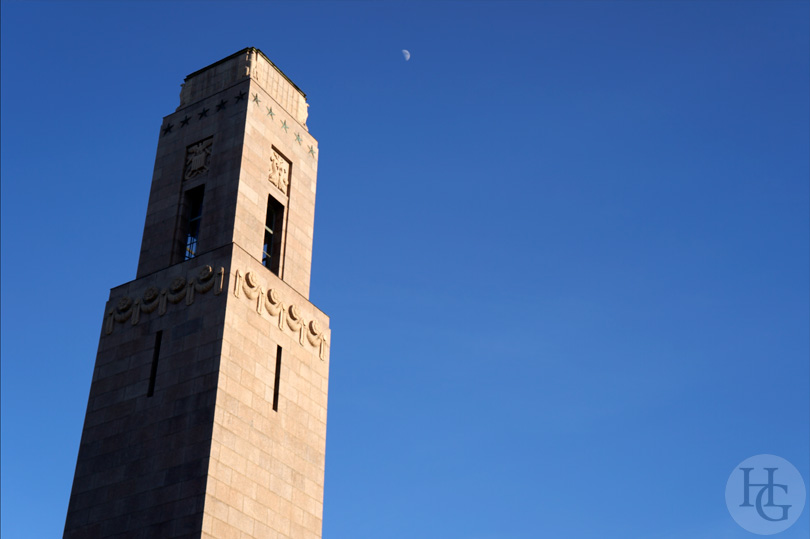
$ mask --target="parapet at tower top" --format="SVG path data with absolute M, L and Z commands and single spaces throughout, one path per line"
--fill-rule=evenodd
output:
M 265 93 L 305 128 L 308 114 L 308 105 L 305 94 L 271 61 L 258 48 L 248 47 L 188 75 L 181 86 L 180 103 L 178 111 L 246 79 L 251 79 L 257 83 Z

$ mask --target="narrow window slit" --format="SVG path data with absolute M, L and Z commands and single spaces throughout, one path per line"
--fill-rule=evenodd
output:
M 162 330 L 159 330 L 155 336 L 155 343 L 153 351 L 153 355 L 151 369 L 150 380 L 148 388 L 147 397 L 152 397 L 154 393 L 155 384 L 162 337 Z
M 273 401 L 273 410 L 277 412 L 278 410 L 279 391 L 282 350 L 280 344 L 277 349 L 275 372 L 274 388 Z

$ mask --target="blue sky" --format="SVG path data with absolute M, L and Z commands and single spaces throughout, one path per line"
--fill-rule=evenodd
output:
M 328 422 L 324 538 L 750 538 L 730 517 L 723 502 L 726 480 L 739 461 L 767 452 L 788 459 L 810 480 L 810 255 L 810 104 L 810 3 L 786 1 L 556 2 L 4 2 L 1 7 L 2 133 L 2 537 L 57 537 L 62 531 L 108 289 L 134 278 L 161 119 L 176 109 L 184 76 L 247 46 L 257 46 L 309 95 L 309 130 L 319 141 L 319 174 L 311 300 L 330 316 L 333 334 Z M 795 526 L 777 537 L 807 538 L 810 520 L 807 508 Z

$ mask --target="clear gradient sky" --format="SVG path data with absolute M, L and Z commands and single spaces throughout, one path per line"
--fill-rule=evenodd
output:
M 723 502 L 726 480 L 739 461 L 767 452 L 792 461 L 810 485 L 810 254 L 810 105 L 810 2 L 791 1 L 281 2 L 1 2 L 1 17 L 2 135 L 2 534 L 4 539 L 61 537 L 108 289 L 134 278 L 161 119 L 177 106 L 184 76 L 247 46 L 258 47 L 307 93 L 311 104 L 308 124 L 320 147 L 311 301 L 331 316 L 332 342 L 324 521 L 325 539 L 502 538 L 752 538 L 732 521 Z M 810 509 L 797 524 L 779 538 L 808 538 Z

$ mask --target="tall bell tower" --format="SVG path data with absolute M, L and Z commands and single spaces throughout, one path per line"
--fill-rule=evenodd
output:
M 112 289 L 106 307 L 64 533 L 66 538 L 273 537 L 316 538 L 321 537 L 330 334 L 328 317 L 309 301 L 317 164 L 317 141 L 308 133 L 306 96 L 261 51 L 249 47 L 187 76 L 183 85 L 177 110 L 164 118 L 160 132 L 136 279 Z

